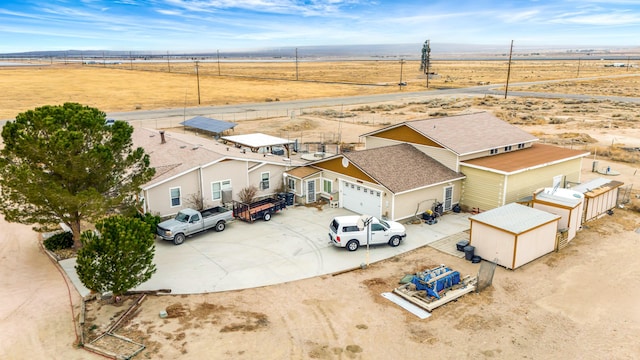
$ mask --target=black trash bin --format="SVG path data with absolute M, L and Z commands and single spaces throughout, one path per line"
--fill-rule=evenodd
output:
M 473 259 L 474 255 L 475 247 L 470 245 L 464 247 L 465 259 L 466 260 L 470 261 Z
M 469 240 L 462 240 L 458 242 L 457 241 L 456 247 L 457 251 L 463 252 L 465 247 L 469 245 Z
M 286 205 L 289 206 L 293 206 L 294 204 L 294 197 L 295 195 L 296 194 L 288 192 L 290 193 L 286 193 Z

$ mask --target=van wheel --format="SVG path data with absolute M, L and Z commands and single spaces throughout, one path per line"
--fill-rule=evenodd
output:
M 389 245 L 392 247 L 397 247 L 400 243 L 401 240 L 400 237 L 396 236 L 393 236 L 389 241 Z
M 184 234 L 180 233 L 178 234 L 176 234 L 173 240 L 173 242 L 175 245 L 179 245 L 183 243 L 185 239 L 185 238 Z
M 224 221 L 220 221 L 216 224 L 215 229 L 218 233 L 219 232 L 223 231 L 225 228 L 225 223 Z
M 264 221 L 269 221 L 271 218 L 271 214 L 269 213 L 265 213 L 263 217 Z
M 355 251 L 359 248 L 359 244 L 357 240 L 351 240 L 347 243 L 346 248 L 350 251 Z

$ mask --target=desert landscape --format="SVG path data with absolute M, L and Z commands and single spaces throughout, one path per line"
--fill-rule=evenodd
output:
M 317 67 L 317 76 L 334 75 L 337 83 L 258 79 L 258 75 L 269 78 L 291 77 L 291 70 L 257 68 L 256 64 L 232 71 L 251 77 L 217 76 L 214 69 L 202 71 L 201 93 L 207 105 L 247 102 L 282 101 L 304 98 L 343 96 L 400 91 L 425 91 L 424 100 L 410 103 L 394 102 L 335 108 L 309 109 L 295 118 L 283 117 L 239 121 L 234 133 L 266 132 L 279 137 L 288 132 L 304 132 L 304 139 L 358 145 L 358 135 L 392 123 L 428 117 L 446 116 L 466 112 L 487 111 L 538 136 L 544 142 L 591 151 L 593 159 L 620 172 L 616 179 L 632 186 L 629 202 L 609 216 L 587 223 L 566 249 L 545 256 L 514 271 L 498 267 L 491 287 L 483 292 L 469 294 L 434 311 L 431 317 L 423 321 L 379 295 L 396 287 L 402 276 L 444 263 L 464 274 L 476 274 L 479 266 L 426 247 L 358 270 L 256 289 L 193 295 L 147 295 L 139 308 L 118 327 L 117 333 L 146 346 L 135 358 L 162 359 L 380 359 L 436 356 L 445 359 L 634 359 L 639 355 L 640 309 L 635 302 L 640 295 L 638 258 L 640 254 L 640 204 L 635 187 L 640 151 L 639 111 L 637 103 L 606 100 L 553 99 L 488 96 L 465 97 L 432 95 L 417 71 L 405 72 L 407 87 L 397 88 L 398 77 L 381 76 L 392 72 L 399 75 L 399 63 L 388 63 L 386 70 L 332 63 Z M 0 308 L 4 336 L 0 337 L 0 357 L 10 359 L 35 358 L 74 359 L 101 358 L 77 346 L 80 333 L 90 339 L 111 326 L 139 297 L 133 295 L 116 304 L 105 300 L 87 302 L 86 314 L 81 309 L 82 299 L 39 244 L 38 235 L 27 226 L 3 223 L 0 241 L 2 285 L 9 296 Z M 39 105 L 76 101 L 108 111 L 132 111 L 197 105 L 194 74 L 163 71 L 126 69 L 126 63 L 117 68 L 60 65 L 26 69 L 0 67 L 3 76 L 0 118 L 7 119 Z M 581 63 L 580 76 L 617 76 L 520 86 L 522 90 L 574 94 L 633 96 L 638 93 L 637 68 L 605 68 L 601 62 Z M 432 87 L 474 86 L 480 83 L 502 84 L 506 71 L 504 62 L 450 63 L 433 64 L 441 78 L 432 80 Z M 512 81 L 559 80 L 577 76 L 575 62 L 521 62 L 512 71 Z M 591 158 L 583 160 L 583 182 L 599 175 L 591 172 Z M 347 84 L 357 78 L 378 86 Z M 82 312 L 86 324 L 82 329 L 75 328 Z M 134 122 L 135 126 L 155 127 L 155 122 Z M 405 63 L 405 70 L 417 65 Z M 168 317 L 158 317 L 164 309 Z M 312 74 L 300 72 L 309 80 Z M 176 127 L 168 131 L 185 131 Z

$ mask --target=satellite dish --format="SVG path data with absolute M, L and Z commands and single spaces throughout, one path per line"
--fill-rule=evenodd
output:
M 349 160 L 347 158 L 343 156 L 342 161 L 342 166 L 346 168 L 349 166 Z

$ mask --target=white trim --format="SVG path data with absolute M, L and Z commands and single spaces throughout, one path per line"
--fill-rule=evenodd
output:
M 396 193 L 394 194 L 396 195 L 400 195 L 411 192 L 437 186 L 444 184 L 451 183 L 455 181 L 458 181 L 466 179 L 466 176 L 457 178 L 453 179 L 447 180 L 441 182 L 428 185 L 415 188 Z

